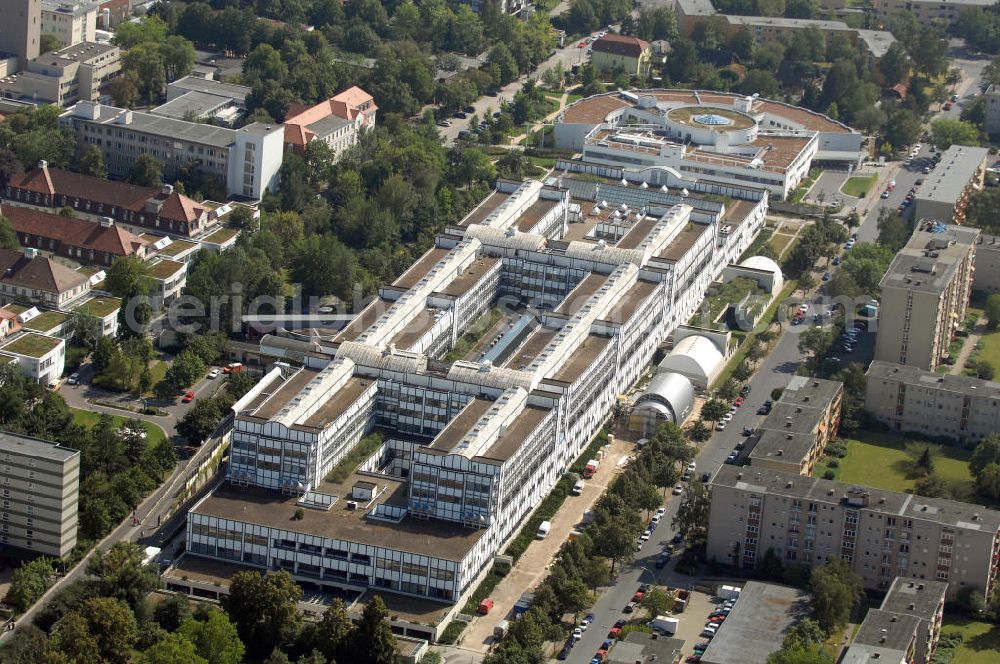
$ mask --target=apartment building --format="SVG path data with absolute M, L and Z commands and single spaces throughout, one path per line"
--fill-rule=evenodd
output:
M 4 26 L 0 33 L 0 53 L 11 54 L 17 57 L 18 61 L 17 68 L 24 68 L 27 62 L 39 56 L 40 46 L 41 24 L 41 0 L 0 0 L 0 20 Z
M 984 94 L 986 101 L 986 112 L 984 124 L 984 129 L 986 133 L 991 135 L 1000 134 L 1000 88 L 994 85 L 990 85 L 987 89 Z
M 907 244 L 896 256 L 880 283 L 882 298 L 880 306 L 874 359 L 885 362 L 904 364 L 933 371 L 944 358 L 953 334 L 964 322 L 972 287 L 976 243 L 979 236 L 979 229 L 942 224 L 935 221 L 921 220 Z
M 372 96 L 356 85 L 319 104 L 309 107 L 293 104 L 288 110 L 284 124 L 284 140 L 286 148 L 302 153 L 312 140 L 323 140 L 338 155 L 356 143 L 360 132 L 375 126 L 377 109 Z
M 88 2 L 84 0 L 41 0 L 41 33 L 55 35 L 62 47 L 74 46 L 83 42 L 96 42 L 96 29 L 99 6 L 98 2 Z
M 301 368 L 278 365 L 234 407 L 232 454 L 225 483 L 194 506 L 188 517 L 187 550 L 191 555 L 264 568 L 282 568 L 308 583 L 354 591 L 373 589 L 455 603 L 586 446 L 614 408 L 617 398 L 645 371 L 659 344 L 690 310 L 684 310 L 726 266 L 715 255 L 736 256 L 745 251 L 763 223 L 767 195 L 748 188 L 740 207 L 681 193 L 562 178 L 555 184 L 504 182 L 461 222 L 447 226 L 430 249 L 342 330 L 301 352 Z M 448 356 L 459 338 L 494 307 L 503 302 L 521 303 L 494 345 L 477 344 L 458 358 Z M 375 431 L 383 437 L 360 464 L 343 465 L 351 451 Z M 693 227 L 700 227 L 711 241 L 691 244 Z M 300 508 L 302 519 L 288 520 Z
M 1000 292 L 1000 236 L 981 234 L 977 240 L 975 262 L 975 272 L 973 284 L 973 290 L 989 294 Z
M 566 107 L 554 121 L 555 146 L 582 153 L 578 159 L 560 161 L 568 167 L 595 165 L 625 169 L 631 174 L 622 179 L 646 181 L 648 186 L 669 184 L 670 170 L 695 181 L 710 181 L 739 188 L 754 187 L 765 189 L 772 195 L 785 198 L 801 183 L 814 163 L 856 165 L 862 157 L 861 136 L 847 126 L 818 113 L 779 102 L 729 93 L 682 90 L 638 90 L 613 92 L 585 98 Z
M 107 267 L 117 258 L 134 255 L 145 260 L 149 243 L 125 229 L 118 226 L 108 217 L 98 223 L 83 219 L 78 219 L 41 211 L 33 208 L 7 205 L 0 212 L 11 224 L 22 247 L 30 247 L 76 261 Z
M 987 148 L 954 145 L 945 150 L 939 163 L 931 173 L 926 176 L 914 199 L 914 216 L 918 219 L 931 219 L 946 223 L 962 224 L 965 220 L 965 210 L 972 195 L 976 192 L 982 190 L 989 152 Z
M 967 503 L 861 487 L 768 469 L 724 465 L 713 479 L 707 557 L 753 570 L 769 548 L 786 564 L 819 565 L 836 558 L 846 561 L 870 589 L 887 589 L 898 575 L 948 583 L 948 598 L 953 600 L 963 588 L 973 588 L 987 599 L 993 591 L 1000 551 L 1000 512 Z
M 205 121 L 222 126 L 232 128 L 244 117 L 246 109 L 245 100 L 252 88 L 245 86 L 192 76 L 187 76 L 167 84 L 167 102 L 149 111 L 150 113 L 185 120 Z
M 631 76 L 648 76 L 650 67 L 652 52 L 649 43 L 636 37 L 610 33 L 592 42 L 591 48 L 591 62 L 597 72 L 614 72 L 620 70 Z
M 879 608 L 869 610 L 861 624 L 852 644 L 845 653 L 842 662 L 846 664 L 867 664 L 873 660 L 905 664 L 930 664 L 939 639 L 948 584 L 940 581 L 926 580 L 900 576 L 894 579 Z
M 827 39 L 842 35 L 873 60 L 881 59 L 895 39 L 890 32 L 881 30 L 869 30 L 853 28 L 842 21 L 760 16 L 743 16 L 718 13 L 711 0 L 675 0 L 674 7 L 681 36 L 690 37 L 697 26 L 708 21 L 714 21 L 723 27 L 726 36 L 730 37 L 743 28 L 748 28 L 758 41 L 769 41 L 785 39 L 793 33 L 807 29 L 816 29 Z
M 939 21 L 948 24 L 954 23 L 963 10 L 976 7 L 985 9 L 995 4 L 994 0 L 874 0 L 873 7 L 879 17 L 886 18 L 897 12 L 903 12 L 914 17 L 921 23 L 926 25 L 934 21 Z
M 843 394 L 842 382 L 794 375 L 771 411 L 758 427 L 747 442 L 751 466 L 804 475 L 810 475 L 816 462 L 822 455 L 828 442 L 836 436 L 839 425 Z
M 961 375 L 941 374 L 911 366 L 875 361 L 868 368 L 865 401 L 865 408 L 870 414 L 896 431 L 952 438 L 961 444 L 977 442 L 989 434 L 1000 431 L 1000 383 Z
M 236 130 L 84 101 L 77 104 L 60 116 L 60 123 L 74 130 L 79 154 L 92 144 L 102 149 L 109 175 L 121 178 L 127 177 L 140 154 L 150 154 L 162 164 L 164 177 L 170 179 L 181 169 L 195 165 L 200 170 L 225 182 L 228 194 L 251 199 L 260 199 L 268 189 L 275 190 L 278 183 L 277 175 L 283 159 L 283 126 L 253 123 Z
M 0 432 L 0 460 L 2 464 L 2 505 L 0 509 L 0 543 L 50 556 L 63 557 L 69 554 L 76 544 L 80 458 L 79 451 L 46 441 L 6 432 Z
M 24 301 L 56 308 L 67 306 L 89 293 L 90 284 L 86 276 L 51 259 L 40 256 L 35 248 L 25 248 L 23 253 L 0 248 L 0 305 L 15 301 Z
M 94 101 L 104 92 L 105 85 L 121 70 L 121 51 L 116 45 L 87 42 L 81 42 L 37 57 L 27 62 L 20 72 L 0 78 L 0 96 L 11 99 L 47 103 L 62 107 L 71 105 L 80 101 Z

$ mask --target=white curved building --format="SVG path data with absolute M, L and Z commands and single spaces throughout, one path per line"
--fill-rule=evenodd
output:
M 770 272 L 774 275 L 771 293 L 781 292 L 783 285 L 783 275 L 781 269 L 775 261 L 765 256 L 758 255 L 747 258 L 739 264 L 742 267 Z
M 613 92 L 589 97 L 567 106 L 556 119 L 554 133 L 556 146 L 581 152 L 580 163 L 639 171 L 659 167 L 671 167 L 689 177 L 719 184 L 759 187 L 785 199 L 808 173 L 813 161 L 841 165 L 858 164 L 863 156 L 861 134 L 828 116 L 781 102 L 727 92 L 655 89 Z
M 636 401 L 631 414 L 630 429 L 641 431 L 643 436 L 651 436 L 661 422 L 671 422 L 682 424 L 694 407 L 694 390 L 689 379 L 675 372 L 656 373 L 645 391 Z
M 699 335 L 686 336 L 674 345 L 672 352 L 659 364 L 658 374 L 673 372 L 685 377 L 696 387 L 702 391 L 708 387 L 724 366 L 725 358 L 716 345 L 707 337 Z

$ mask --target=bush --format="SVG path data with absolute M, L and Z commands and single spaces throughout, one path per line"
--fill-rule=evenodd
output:
M 842 458 L 847 455 L 847 448 L 844 443 L 836 442 L 827 445 L 825 452 L 828 455 L 833 457 Z
M 834 480 L 836 476 L 836 475 L 835 471 L 828 469 L 823 474 L 823 479 L 830 480 Z
M 438 643 L 447 644 L 454 644 L 457 642 L 458 638 L 464 630 L 465 624 L 461 622 L 453 620 L 448 625 L 442 633 L 438 640 Z
M 949 664 L 954 658 L 957 651 L 963 643 L 964 639 L 961 634 L 945 634 L 940 637 L 936 650 L 930 664 Z
M 827 464 L 829 469 L 830 468 L 838 468 L 839 466 L 839 461 L 837 458 L 833 458 L 829 460 Z

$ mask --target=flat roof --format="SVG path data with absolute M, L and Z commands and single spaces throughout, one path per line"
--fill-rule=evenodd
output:
M 428 446 L 432 449 L 450 453 L 474 426 L 489 410 L 495 402 L 488 399 L 474 398 L 453 418 L 449 422 L 438 434 Z
M 354 319 L 337 334 L 334 340 L 338 342 L 345 341 L 352 341 L 365 332 L 386 311 L 391 307 L 392 301 L 382 298 L 376 298 L 357 314 Z
M 149 274 L 152 278 L 160 280 L 165 280 L 175 275 L 186 268 L 186 264 L 181 262 L 176 261 L 169 259 L 162 259 L 153 263 L 147 264 Z
M 881 605 L 881 609 L 894 612 L 914 615 L 924 620 L 931 620 L 936 614 L 938 608 L 944 600 L 948 585 L 947 582 L 899 576 L 895 578 Z
M 370 387 L 371 382 L 358 377 L 351 376 L 335 393 L 332 397 L 328 399 L 311 415 L 302 422 L 300 426 L 308 428 L 321 429 L 338 417 L 351 405 Z
M 416 285 L 420 280 L 424 278 L 433 267 L 448 254 L 450 250 L 445 248 L 435 246 L 426 252 L 392 283 L 393 286 L 408 290 Z
M 954 205 L 989 157 L 989 148 L 954 145 L 942 152 L 940 161 L 929 175 L 924 176 L 924 182 L 919 188 L 915 197 L 917 202 L 923 201 L 943 203 L 949 205 Z M 941 219 L 946 222 L 951 220 Z
M 944 374 L 923 370 L 918 367 L 875 360 L 870 364 L 867 374 L 868 380 L 886 380 L 897 381 L 910 386 L 953 392 L 974 397 L 990 399 L 1000 399 L 1000 382 L 992 381 L 961 375 Z
M 563 314 L 571 317 L 581 308 L 585 305 L 594 294 L 608 279 L 607 275 L 591 272 L 576 285 L 559 304 L 554 310 L 554 313 Z
M 638 310 L 640 306 L 658 287 L 658 283 L 639 279 L 635 282 L 624 295 L 614 305 L 608 315 L 603 319 L 616 323 L 623 323 L 629 320 Z
M 180 239 L 173 239 L 171 243 L 161 249 L 157 250 L 157 254 L 168 257 L 174 257 L 187 251 L 198 247 L 198 243 Z
M 659 217 L 655 217 L 647 214 L 644 218 L 633 224 L 630 230 L 617 242 L 615 246 L 622 249 L 635 249 L 647 238 L 654 228 L 661 220 Z
M 233 102 L 230 98 L 199 91 L 189 91 L 149 111 L 151 113 L 181 119 L 187 119 L 190 114 L 197 118 L 214 113 Z
M 921 621 L 917 616 L 897 613 L 878 609 L 869 609 L 855 637 L 856 643 L 888 648 L 894 650 L 907 651 L 914 640 Z
M 189 91 L 197 91 L 231 98 L 242 102 L 253 89 L 246 86 L 192 76 L 185 76 L 168 84 L 168 86 Z
M 559 205 L 561 201 L 540 198 L 526 208 L 517 219 L 515 226 L 520 232 L 530 232 L 535 225 L 547 214 L 552 210 Z
M 702 656 L 702 662 L 709 664 L 730 664 L 737 662 L 744 664 L 766 664 L 768 655 L 780 649 L 785 632 L 797 622 L 810 615 L 809 595 L 800 589 L 768 583 L 748 581 L 744 586 L 731 612 Z
M 776 429 L 768 429 L 756 435 L 756 441 L 752 443 L 752 450 L 749 457 L 753 466 L 753 460 L 763 458 L 793 464 L 800 464 L 816 444 L 816 434 L 784 432 Z
M 569 358 L 549 379 L 572 384 L 585 370 L 592 366 L 594 362 L 604 351 L 610 342 L 612 338 L 593 334 L 589 334 L 580 345 L 573 350 Z
M 777 401 L 784 403 L 790 403 L 820 408 L 824 408 L 833 402 L 842 391 L 843 382 L 805 376 L 793 376 Z
M 65 323 L 71 317 L 67 314 L 62 312 L 49 310 L 44 312 L 24 323 L 22 327 L 40 332 L 47 332 Z
M 298 496 L 256 487 L 237 487 L 225 482 L 192 509 L 191 513 L 228 519 L 308 535 L 409 552 L 452 561 L 460 562 L 487 530 L 476 528 L 465 528 L 447 521 L 406 518 L 399 522 L 386 522 L 367 518 L 367 509 L 347 509 L 350 488 L 358 477 L 355 473 L 339 486 L 324 482 L 313 489 L 317 492 L 341 498 L 327 511 L 304 509 L 303 519 L 291 520 L 296 513 Z M 407 502 L 405 484 L 388 477 L 365 475 L 368 479 L 385 488 L 376 501 L 402 506 Z
M 694 222 L 690 222 L 681 232 L 676 235 L 657 257 L 665 260 L 676 261 L 684 256 L 705 232 L 709 230 L 711 225 Z
M 472 263 L 463 269 L 462 273 L 453 278 L 450 283 L 446 286 L 442 292 L 446 295 L 454 297 L 460 297 L 464 295 L 479 283 L 482 279 L 501 259 L 493 256 L 482 256 Z
M 434 312 L 443 313 L 439 310 L 434 310 L 425 308 L 415 316 L 401 329 L 392 337 L 392 343 L 399 349 L 406 350 L 416 342 L 438 322 L 434 316 Z
M 0 451 L 23 455 L 35 458 L 63 462 L 75 456 L 79 455 L 79 451 L 53 442 L 0 430 Z
M 478 456 L 502 461 L 508 460 L 521 446 L 528 437 L 552 410 L 534 406 L 526 406 L 515 420 L 486 451 Z
M 967 257 L 978 240 L 979 230 L 975 228 L 943 224 L 930 220 L 921 220 L 905 246 L 896 255 L 880 283 L 880 288 L 891 287 L 929 293 L 940 293 L 949 286 L 954 278 L 959 263 Z
M 1000 526 L 1000 511 L 969 503 L 937 498 L 931 498 L 867 487 L 862 487 L 859 494 L 867 501 L 867 505 L 857 505 L 858 509 L 890 515 L 931 521 L 970 530 L 980 530 L 987 533 L 996 533 Z M 843 504 L 850 490 L 859 488 L 849 484 L 769 469 L 723 465 L 712 480 L 713 486 L 723 486 L 765 494 L 795 498 L 828 504 Z
M 134 131 L 222 148 L 227 148 L 235 142 L 235 130 L 209 124 L 194 122 L 138 111 L 133 111 L 112 106 L 100 105 L 96 121 L 75 113 L 73 109 L 66 112 L 74 120 L 107 125 L 124 126 Z M 123 125 L 118 124 L 118 117 L 129 112 L 131 120 Z M 279 129 L 282 125 L 276 125 Z
M 494 191 L 488 196 L 464 218 L 460 221 L 458 225 L 465 226 L 482 223 L 488 216 L 510 198 L 511 194 L 501 191 Z
M 56 338 L 30 332 L 26 332 L 17 336 L 11 341 L 0 347 L 1 350 L 7 353 L 40 359 L 63 343 L 61 339 Z
M 540 324 L 508 360 L 503 366 L 507 368 L 516 369 L 529 366 L 535 359 L 548 345 L 557 334 L 559 330 L 545 327 Z

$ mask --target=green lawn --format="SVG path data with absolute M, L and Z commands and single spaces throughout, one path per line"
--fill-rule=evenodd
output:
M 842 186 L 841 191 L 845 194 L 854 197 L 859 198 L 871 191 L 877 181 L 877 175 L 869 176 L 856 176 L 848 178 Z
M 767 243 L 774 250 L 776 255 L 781 258 L 783 253 L 789 244 L 793 239 L 793 235 L 774 234 Z
M 979 352 L 979 359 L 987 361 L 996 369 L 1000 369 L 1000 331 L 995 331 L 984 335 L 981 339 L 981 349 Z
M 847 455 L 839 461 L 840 467 L 834 469 L 837 481 L 896 491 L 907 491 L 913 488 L 917 479 L 910 473 L 913 456 L 907 453 L 905 445 L 911 441 L 901 437 L 862 431 L 865 441 L 853 439 L 847 441 Z M 971 489 L 972 479 L 968 469 L 969 451 L 957 448 L 930 444 L 933 456 L 935 475 L 951 485 L 961 485 L 961 489 Z M 825 457 L 815 468 L 814 475 L 820 478 L 828 468 Z
M 167 363 L 161 360 L 155 360 L 150 366 L 151 383 L 150 384 L 155 386 L 158 383 L 163 380 L 168 369 Z
M 89 429 L 96 425 L 101 416 L 101 413 L 76 409 L 71 408 L 73 416 L 74 423 L 79 424 Z M 155 424 L 143 421 L 142 424 L 147 432 L 147 444 L 155 444 L 165 439 L 166 435 L 162 428 Z M 113 426 L 117 427 L 124 423 L 128 418 L 116 415 L 112 415 Z
M 942 636 L 953 634 L 961 634 L 965 639 L 952 661 L 956 664 L 994 664 L 1000 660 L 1000 626 L 984 622 L 972 621 L 963 618 L 946 616 L 942 630 Z

